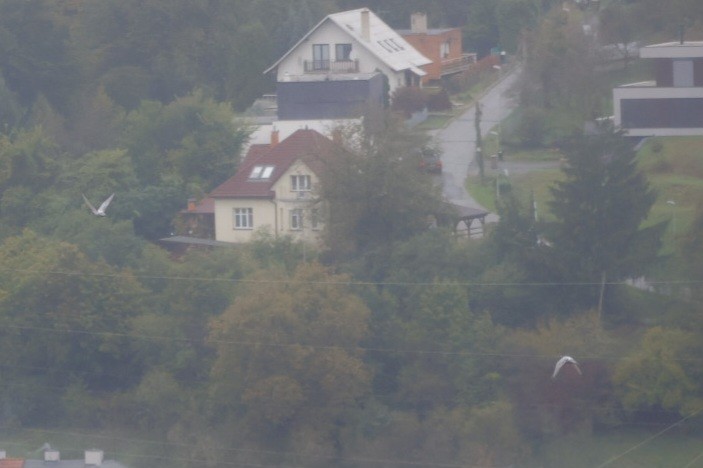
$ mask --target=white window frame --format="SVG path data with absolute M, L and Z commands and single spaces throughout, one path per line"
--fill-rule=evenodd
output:
M 336 43 L 335 46 L 335 61 L 350 61 L 351 59 L 352 43 Z
M 233 229 L 238 230 L 253 230 L 253 208 L 233 208 Z
M 304 226 L 303 219 L 303 210 L 298 208 L 296 209 L 290 209 L 290 230 L 298 231 L 303 230 Z
M 291 175 L 291 191 L 297 192 L 306 191 L 311 191 L 311 175 L 303 175 L 297 174 L 299 175 Z
M 330 44 L 312 44 L 313 70 L 329 70 L 330 66 Z
M 450 53 L 450 45 L 448 41 L 446 41 L 441 43 L 440 48 L 440 56 L 443 60 L 444 59 L 448 58 Z

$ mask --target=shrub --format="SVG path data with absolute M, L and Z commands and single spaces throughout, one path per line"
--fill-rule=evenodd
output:
M 427 107 L 428 101 L 428 96 L 423 90 L 418 87 L 404 87 L 398 89 L 393 93 L 392 100 L 391 109 L 396 112 L 403 114 L 405 118 L 410 118 L 413 113 L 421 111 Z
M 452 104 L 450 99 L 449 94 L 446 89 L 442 89 L 437 92 L 429 94 L 428 99 L 427 106 L 429 111 L 437 112 L 438 111 L 446 111 L 452 109 Z
M 543 142 L 546 126 L 546 114 L 543 109 L 535 107 L 528 107 L 522 115 L 517 130 L 518 136 L 524 146 L 533 148 L 540 146 Z

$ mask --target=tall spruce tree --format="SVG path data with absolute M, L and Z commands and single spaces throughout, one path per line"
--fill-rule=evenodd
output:
M 597 135 L 577 137 L 570 144 L 566 153 L 567 163 L 563 169 L 564 179 L 556 183 L 551 189 L 552 196 L 551 209 L 556 218 L 551 231 L 553 247 L 550 251 L 559 282 L 567 281 L 594 285 L 594 287 L 580 286 L 569 288 L 573 294 L 565 294 L 572 299 L 577 299 L 583 306 L 602 308 L 607 284 L 643 274 L 646 267 L 656 260 L 665 223 L 644 228 L 641 223 L 646 219 L 656 197 L 646 178 L 637 168 L 632 142 L 619 133 L 607 128 Z

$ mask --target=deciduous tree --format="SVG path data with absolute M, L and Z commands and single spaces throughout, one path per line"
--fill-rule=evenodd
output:
M 358 400 L 368 394 L 371 374 L 357 347 L 366 336 L 369 311 L 359 298 L 348 290 L 348 277 L 329 274 L 320 264 L 301 265 L 292 277 L 269 271 L 250 277 L 245 290 L 214 324 L 210 338 L 218 353 L 212 373 L 214 401 L 218 412 L 230 422 L 245 421 L 250 432 L 273 443 L 277 440 L 289 440 L 299 431 L 312 431 L 324 440 L 328 447 L 333 447 L 337 429 L 344 424 L 346 411 L 357 406 Z
M 0 320 L 3 326 L 0 342 L 4 381 L 15 382 L 17 386 L 3 388 L 3 407 L 10 409 L 11 416 L 24 421 L 45 422 L 48 414 L 58 417 L 62 392 L 79 381 L 90 391 L 113 391 L 126 388 L 138 379 L 141 371 L 139 364 L 131 359 L 131 344 L 126 336 L 129 332 L 129 318 L 142 312 L 144 291 L 132 276 L 114 269 L 102 262 L 90 262 L 75 245 L 43 238 L 26 230 L 21 236 L 9 238 L 0 247 Z M 22 388 L 35 390 L 23 392 Z
M 703 373 L 690 357 L 701 355 L 700 338 L 688 330 L 667 329 L 660 327 L 654 327 L 646 332 L 638 349 L 618 365 L 614 378 L 617 393 L 626 409 L 653 409 L 660 408 L 679 411 L 683 416 L 703 407 L 703 395 L 700 390 L 703 379 Z
M 327 201 L 330 205 L 326 236 L 327 244 L 335 253 L 344 255 L 350 252 L 368 251 L 379 246 L 387 246 L 395 242 L 406 239 L 428 228 L 430 222 L 429 217 L 442 212 L 441 195 L 429 176 L 418 170 L 420 149 L 427 143 L 421 136 L 402 127 L 401 123 L 387 118 L 385 130 L 358 138 L 364 132 L 360 129 L 351 129 L 347 139 L 347 148 L 328 158 L 322 177 L 321 198 Z

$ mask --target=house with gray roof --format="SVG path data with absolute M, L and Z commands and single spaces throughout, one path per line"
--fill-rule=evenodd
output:
M 294 46 L 264 72 L 276 72 L 277 80 L 278 114 L 281 120 L 344 118 L 359 117 L 368 106 L 383 106 L 388 95 L 400 87 L 421 85 L 421 78 L 427 74 L 423 67 L 431 64 L 431 60 L 424 56 L 379 17 L 367 8 L 362 8 L 328 15 L 299 40 Z

